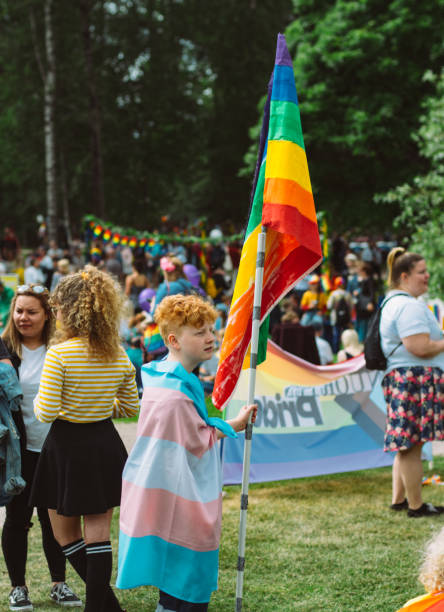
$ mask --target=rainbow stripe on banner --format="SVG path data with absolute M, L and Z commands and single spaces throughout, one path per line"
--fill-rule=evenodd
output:
M 221 409 L 228 402 L 236 386 L 242 367 L 248 366 L 248 361 L 245 357 L 250 343 L 252 322 L 258 236 L 262 225 L 267 226 L 262 297 L 260 319 L 262 324 L 270 311 L 293 286 L 321 262 L 322 253 L 300 119 L 299 109 L 291 59 L 283 35 L 279 34 L 274 71 L 268 89 L 268 96 L 265 108 L 252 196 L 251 210 L 242 251 L 240 264 L 221 351 L 220 362 L 213 393 L 213 404 Z M 267 325 L 261 325 L 258 363 L 262 360 L 266 351 Z
M 379 378 L 382 373 L 366 370 L 364 357 L 360 356 L 343 363 L 327 366 L 316 366 L 284 351 L 269 340 L 266 361 L 257 367 L 255 401 L 259 406 L 257 421 L 254 427 L 254 443 L 252 447 L 250 482 L 258 482 L 287 479 L 386 466 L 392 463 L 394 454 L 382 452 L 385 423 L 385 405 Z M 224 484 L 239 484 L 242 479 L 242 469 L 244 436 L 240 434 L 238 439 L 224 441 Z M 247 397 L 248 372 L 243 370 L 235 392 L 227 408 L 226 419 L 236 415 Z

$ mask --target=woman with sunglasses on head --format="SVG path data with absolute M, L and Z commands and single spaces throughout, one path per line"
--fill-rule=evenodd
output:
M 84 270 L 66 277 L 60 281 L 51 297 L 51 303 L 56 310 L 59 328 L 46 356 L 38 395 L 34 404 L 35 413 L 40 422 L 52 424 L 42 450 L 34 481 L 31 499 L 35 505 L 48 507 L 54 534 L 71 564 L 86 584 L 86 612 L 107 612 L 122 611 L 109 583 L 112 569 L 112 553 L 110 539 L 110 526 L 114 507 L 120 505 L 122 473 L 127 456 L 125 448 L 112 422 L 112 417 L 136 416 L 139 405 L 138 392 L 135 380 L 135 369 L 120 344 L 119 321 L 123 303 L 123 294 L 117 283 L 110 275 L 88 264 Z
M 2 337 L 11 356 L 11 361 L 17 372 L 22 389 L 21 412 L 17 414 L 16 424 L 21 436 L 22 466 L 22 475 L 27 484 L 23 492 L 13 498 L 6 507 L 6 518 L 2 533 L 2 548 L 12 587 L 9 597 L 9 609 L 25 611 L 33 609 L 29 596 L 25 578 L 28 538 L 34 506 L 30 505 L 29 496 L 37 464 L 43 444 L 50 426 L 39 422 L 34 415 L 33 402 L 38 390 L 46 352 L 53 327 L 54 318 L 49 303 L 49 291 L 40 283 L 19 286 L 11 303 L 10 315 Z M 41 527 L 43 547 L 53 583 L 50 599 L 61 606 L 81 606 L 82 602 L 65 584 L 65 557 L 52 532 L 47 509 L 38 506 L 37 512 Z

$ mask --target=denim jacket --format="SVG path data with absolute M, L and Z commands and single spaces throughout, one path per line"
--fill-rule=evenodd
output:
M 16 425 L 12 416 L 12 412 L 20 409 L 19 402 L 22 396 L 20 385 L 13 367 L 7 364 L 0 362 L 0 505 L 4 505 L 10 501 L 12 495 L 16 495 L 22 492 L 26 485 L 25 481 L 21 476 L 21 464 L 20 437 Z

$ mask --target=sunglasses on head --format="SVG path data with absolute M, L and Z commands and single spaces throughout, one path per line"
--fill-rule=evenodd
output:
M 17 287 L 17 294 L 21 294 L 25 293 L 30 292 L 34 293 L 38 295 L 39 295 L 49 291 L 48 290 L 45 286 L 39 284 L 31 285 L 33 284 L 28 285 L 26 284 Z

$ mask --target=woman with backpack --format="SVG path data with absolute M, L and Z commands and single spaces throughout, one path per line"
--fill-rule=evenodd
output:
M 387 260 L 389 291 L 382 305 L 380 326 L 381 348 L 388 362 L 382 384 L 387 407 L 387 417 L 384 450 L 396 452 L 393 468 L 393 485 L 392 510 L 407 510 L 408 517 L 436 516 L 444 511 L 444 506 L 436 506 L 422 501 L 422 471 L 421 452 L 424 442 L 444 439 L 444 405 L 442 400 L 444 392 L 444 338 L 438 322 L 423 300 L 417 299 L 427 291 L 429 276 L 424 258 L 419 254 L 407 252 L 401 246 L 390 250 Z

